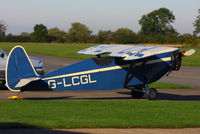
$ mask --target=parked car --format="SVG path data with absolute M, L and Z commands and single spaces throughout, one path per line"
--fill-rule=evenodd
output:
M 2 82 L 5 83 L 5 75 L 6 63 L 8 56 L 6 52 L 0 49 L 0 81 L 4 81 Z M 30 59 L 36 71 L 39 75 L 43 75 L 44 73 L 43 61 L 39 58 L 35 57 L 33 57 L 29 56 Z

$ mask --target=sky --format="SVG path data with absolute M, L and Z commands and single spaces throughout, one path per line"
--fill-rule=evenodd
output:
M 71 23 L 76 22 L 80 22 L 88 26 L 93 32 L 95 34 L 100 30 L 110 30 L 114 31 L 119 28 L 123 27 L 129 28 L 135 32 L 137 32 L 140 30 L 140 26 L 138 22 L 142 15 L 146 14 L 152 11 L 163 7 L 167 8 L 172 11 L 175 16 L 176 20 L 173 24 L 174 28 L 181 34 L 188 33 L 192 33 L 194 30 L 193 23 L 196 18 L 198 14 L 198 9 L 200 9 L 200 0 L 0 0 L 0 21 L 7 25 L 7 29 L 6 33 L 19 34 L 22 32 L 33 32 L 33 28 L 35 24 L 44 24 L 48 29 L 51 28 L 57 27 L 65 31 L 66 31 L 71 27 Z

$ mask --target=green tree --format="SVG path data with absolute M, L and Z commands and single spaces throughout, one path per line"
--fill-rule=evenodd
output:
M 143 15 L 139 21 L 139 23 L 141 26 L 141 30 L 140 32 L 145 35 L 150 36 L 158 35 L 169 36 L 177 36 L 177 32 L 176 31 L 171 24 L 172 23 L 174 22 L 175 18 L 175 17 L 171 11 L 169 9 L 165 8 L 161 8 L 157 10 L 155 10 L 145 15 Z
M 136 38 L 136 34 L 131 30 L 127 28 L 119 28 L 119 29 L 114 32 L 113 31 L 112 37 L 114 42 L 117 43 L 121 43 L 125 44 L 132 43 L 137 43 Z
M 199 33 L 200 33 L 200 9 L 198 10 L 199 14 L 196 18 L 196 19 L 193 25 L 194 25 L 195 29 L 193 33 L 195 36 Z
M 112 36 L 112 32 L 110 30 L 106 31 L 100 30 L 97 35 L 96 38 L 96 42 L 99 43 L 110 43 Z
M 88 42 L 90 38 L 91 32 L 87 26 L 78 22 L 73 23 L 71 24 L 71 28 L 68 30 L 67 37 L 70 42 L 77 42 L 84 43 Z
M 192 43 L 193 39 L 194 41 L 194 36 L 192 34 L 186 33 L 185 34 L 179 35 L 179 39 L 180 43 L 184 43 L 188 44 Z
M 50 42 L 54 41 L 59 42 L 64 42 L 66 37 L 66 33 L 65 32 L 61 30 L 56 27 L 54 28 L 52 28 L 48 30 L 48 34 L 49 36 Z
M 33 41 L 36 42 L 47 42 L 48 32 L 47 27 L 42 24 L 36 24 L 34 27 L 34 31 L 32 35 L 31 33 Z
M 6 36 L 6 40 L 4 41 L 11 42 L 30 42 L 31 40 L 30 41 L 30 36 L 24 35 L 26 36 L 22 35 L 15 35 L 9 34 Z

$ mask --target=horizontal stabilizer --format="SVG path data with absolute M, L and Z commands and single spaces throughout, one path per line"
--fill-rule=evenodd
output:
M 22 79 L 17 83 L 15 87 L 18 88 L 22 87 L 28 84 L 33 81 L 39 80 L 41 79 L 37 77 L 34 77 L 30 78 L 26 78 Z

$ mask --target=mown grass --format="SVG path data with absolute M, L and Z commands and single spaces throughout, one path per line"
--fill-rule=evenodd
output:
M 185 85 L 179 84 L 167 83 L 159 82 L 155 82 L 151 84 L 148 86 L 152 88 L 165 89 L 189 89 L 194 88 L 196 87 Z
M 93 56 L 81 55 L 77 54 L 77 51 L 90 47 L 96 45 L 94 44 L 68 44 L 50 43 L 0 43 L 0 48 L 4 50 L 9 51 L 15 46 L 19 45 L 23 46 L 26 49 L 27 53 L 43 55 L 59 57 L 68 58 L 85 59 L 86 59 Z
M 53 101 L 31 101 L 25 100 L 23 101 L 8 101 L 0 102 L 0 116 L 1 114 L 0 123 L 0 128 L 18 128 L 22 127 L 49 128 L 99 128 L 103 127 L 108 128 L 116 128 L 139 127 L 200 127 L 200 103 L 196 101 L 133 101 L 129 101 L 125 100 L 121 101 L 102 100 L 96 101 L 66 101 L 61 100 Z
M 77 54 L 77 51 L 93 46 L 98 44 L 68 44 L 50 43 L 10 43 L 4 42 L 6 43 L 0 43 L 0 48 L 7 51 L 10 51 L 14 46 L 19 45 L 23 46 L 27 51 L 28 53 L 44 55 L 51 56 L 62 57 L 67 58 L 86 59 L 91 57 L 93 56 L 81 55 Z M 200 48 L 195 48 L 196 52 L 194 55 L 188 57 L 184 57 L 183 60 L 183 65 L 186 66 L 200 66 Z M 183 50 L 187 50 L 191 48 L 185 47 L 187 48 L 183 48 Z

